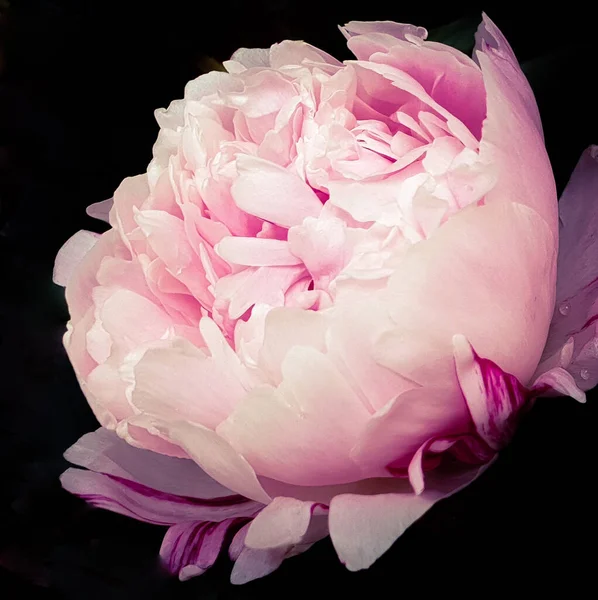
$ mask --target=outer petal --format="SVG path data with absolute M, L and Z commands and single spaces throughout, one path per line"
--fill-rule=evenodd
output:
M 106 200 L 94 203 L 88 206 L 86 210 L 87 214 L 92 217 L 109 223 L 109 214 L 112 208 L 114 202 L 112 198 Z
M 139 422 L 164 434 L 175 443 L 184 448 L 190 457 L 209 475 L 225 486 L 238 493 L 262 503 L 267 504 L 271 499 L 260 484 L 252 467 L 243 456 L 239 453 L 222 437 L 213 431 L 201 426 L 181 421 L 170 423 L 151 417 L 139 416 Z
M 480 355 L 493 359 L 504 371 L 514 374 L 524 385 L 528 383 L 537 366 L 545 342 L 554 302 L 554 275 L 556 268 L 556 253 L 554 237 L 542 218 L 528 207 L 516 204 L 493 203 L 485 206 L 472 206 L 456 214 L 430 238 L 415 245 L 405 254 L 390 281 L 384 301 L 397 328 L 381 336 L 378 342 L 377 358 L 383 364 L 422 385 L 451 386 L 456 384 L 452 355 L 452 336 L 458 333 L 465 334 Z
M 487 117 L 483 126 L 480 157 L 483 162 L 495 165 L 498 171 L 498 183 L 486 196 L 486 202 L 516 202 L 529 206 L 542 216 L 555 236 L 558 228 L 556 193 L 552 170 L 545 148 L 536 104 L 529 85 L 504 37 L 488 17 L 484 15 L 484 20 L 478 32 L 475 55 L 481 67 L 487 94 Z
M 175 458 L 133 447 L 118 437 L 115 433 L 104 428 L 100 428 L 83 436 L 65 452 L 65 458 L 72 464 L 97 472 L 118 477 L 142 484 L 156 490 L 182 496 L 201 498 L 214 498 L 234 495 L 231 491 L 211 478 L 190 459 Z
M 84 230 L 80 230 L 67 240 L 61 248 L 56 256 L 53 274 L 53 280 L 57 285 L 66 286 L 77 266 L 88 252 L 92 249 L 100 237 L 100 235 L 96 233 Z
M 429 438 L 465 432 L 469 423 L 469 415 L 461 394 L 455 394 L 444 388 L 420 387 L 406 392 L 391 401 L 371 418 L 366 429 L 351 452 L 352 458 L 370 472 L 382 471 L 391 461 L 396 468 L 400 463 L 406 468 L 415 452 Z
M 355 480 L 361 470 L 349 459 L 349 451 L 370 414 L 328 358 L 313 348 L 295 346 L 288 352 L 282 366 L 282 383 L 277 389 L 267 386 L 256 387 L 216 430 L 249 461 L 259 474 L 289 483 L 300 485 L 313 485 L 339 483 Z
M 204 521 L 178 524 L 170 527 L 164 538 L 160 550 L 160 556 L 167 569 L 173 574 L 178 574 L 179 580 L 184 581 L 202 574 L 214 564 L 220 552 L 226 536 L 229 531 L 243 521 L 236 518 L 232 518 L 219 522 Z
M 598 146 L 593 146 L 584 152 L 559 202 L 561 228 L 558 265 L 556 305 L 543 358 L 544 362 L 571 345 L 561 365 L 570 372 L 581 389 L 587 390 L 598 384 L 598 236 Z
M 426 490 L 422 494 L 417 495 L 408 491 L 409 484 L 405 482 L 405 492 L 367 496 L 348 494 L 338 495 L 331 501 L 329 519 L 330 535 L 340 560 L 351 572 L 370 567 L 381 555 L 387 551 L 398 537 L 436 502 L 456 492 L 473 481 L 486 467 L 482 467 L 453 474 L 443 474 L 437 473 L 427 478 Z
M 266 549 L 296 545 L 302 542 L 308 531 L 315 510 L 319 508 L 321 512 L 324 507 L 316 503 L 278 496 L 269 505 L 260 512 L 252 522 L 248 530 L 244 545 L 256 549 Z
M 143 521 L 161 525 L 170 525 L 193 521 L 220 521 L 234 517 L 245 517 L 252 516 L 261 508 L 260 504 L 237 495 L 228 496 L 209 500 L 185 497 L 158 491 L 138 483 L 115 476 L 76 469 L 69 469 L 61 475 L 61 483 L 66 490 L 81 497 L 94 506 L 106 509 Z
M 312 544 L 328 535 L 327 508 L 311 502 L 303 502 L 290 498 L 277 498 L 263 511 L 243 530 L 239 532 L 239 538 L 234 540 L 231 546 L 231 557 L 236 561 L 231 576 L 231 583 L 241 584 L 266 575 L 277 569 L 284 559 L 301 553 L 309 548 Z

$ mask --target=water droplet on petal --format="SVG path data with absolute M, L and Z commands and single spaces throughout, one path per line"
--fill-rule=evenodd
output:
M 583 380 L 587 380 L 590 378 L 590 374 L 589 370 L 584 368 L 580 371 L 580 375 Z
M 559 311 L 561 315 L 566 316 L 570 312 L 571 306 L 569 302 L 563 302 L 559 307 Z

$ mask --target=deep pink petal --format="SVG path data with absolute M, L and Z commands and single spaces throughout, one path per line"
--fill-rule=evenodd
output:
M 453 339 L 455 363 L 460 386 L 478 434 L 493 449 L 499 450 L 510 441 L 523 412 L 530 407 L 530 393 L 515 376 L 505 372 L 490 360 L 479 356 L 464 336 L 456 334 Z
M 296 545 L 301 543 L 308 531 L 314 511 L 320 505 L 291 498 L 278 496 L 257 515 L 250 525 L 245 540 L 245 546 L 255 549 L 268 549 Z
M 177 524 L 170 527 L 163 540 L 160 550 L 160 557 L 170 573 L 178 575 L 179 579 L 183 581 L 202 574 L 215 563 L 219 555 L 228 532 L 243 521 L 237 518 L 232 518 L 219 522 L 203 521 Z

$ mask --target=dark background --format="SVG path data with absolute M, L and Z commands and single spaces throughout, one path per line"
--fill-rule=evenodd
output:
M 596 495 L 594 489 L 596 466 L 597 393 L 590 393 L 586 406 L 561 398 L 540 401 L 524 423 L 511 446 L 484 476 L 457 496 L 439 504 L 405 534 L 369 571 L 351 574 L 340 565 L 328 540 L 320 543 L 303 556 L 286 561 L 274 575 L 239 588 L 228 584 L 229 563 L 223 559 L 210 573 L 184 584 L 165 576 L 156 565 L 163 529 L 90 508 L 61 490 L 57 478 L 67 465 L 60 454 L 96 423 L 76 383 L 60 342 L 67 316 L 62 290 L 51 283 L 52 260 L 62 243 L 79 228 L 100 230 L 101 225 L 85 216 L 86 205 L 108 198 L 123 178 L 145 170 L 158 129 L 152 111 L 181 96 L 185 82 L 210 68 L 211 60 L 225 60 L 238 46 L 266 46 L 285 38 L 306 40 L 341 58 L 350 57 L 336 25 L 352 19 L 389 19 L 436 28 L 461 18 L 461 29 L 477 21 L 483 8 L 508 37 L 534 86 L 545 127 L 547 146 L 561 191 L 582 149 L 598 140 L 595 10 L 571 2 L 529 14 L 519 5 L 489 2 L 472 5 L 447 1 L 440 10 L 426 2 L 371 2 L 350 10 L 349 2 L 265 1 L 188 2 L 40 1 L 0 1 L 0 596 L 10 599 L 26 594 L 46 599 L 271 598 L 297 594 L 313 597 L 424 596 L 440 592 L 470 596 L 551 592 L 571 598 L 589 594 L 595 586 Z M 445 29 L 436 38 L 467 46 L 467 38 Z

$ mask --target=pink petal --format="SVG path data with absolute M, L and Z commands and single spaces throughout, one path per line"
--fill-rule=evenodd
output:
M 215 247 L 217 254 L 222 258 L 232 264 L 247 266 L 285 266 L 301 264 L 301 259 L 291 253 L 288 242 L 283 240 L 260 238 L 236 237 L 224 237 Z
M 142 412 L 166 418 L 173 414 L 180 418 L 213 429 L 229 415 L 239 401 L 246 395 L 246 391 L 235 370 L 234 366 L 208 356 L 202 351 L 183 339 L 176 339 L 162 347 L 148 349 L 132 369 L 131 378 L 134 383 L 131 399 L 132 404 Z
M 428 34 L 425 28 L 407 24 L 396 23 L 391 21 L 352 21 L 339 28 L 345 37 L 349 40 L 355 36 L 373 34 L 383 34 L 386 36 L 392 37 L 398 40 L 404 40 L 410 38 L 418 38 L 422 41 L 426 39 Z
M 306 216 L 317 217 L 322 210 L 322 203 L 308 185 L 296 175 L 275 164 L 265 160 L 247 155 L 237 155 L 237 166 L 239 174 L 232 187 L 231 192 L 236 205 L 247 213 L 285 227 L 289 227 L 300 224 Z
M 329 523 L 331 538 L 340 560 L 351 572 L 367 568 L 389 549 L 398 537 L 438 501 L 458 491 L 473 481 L 486 467 L 465 470 L 457 474 L 444 474 L 436 473 L 430 477 L 424 492 L 419 495 L 407 492 L 366 496 L 351 494 L 342 494 L 333 498 L 330 504 Z
M 367 426 L 351 453 L 352 458 L 368 472 L 380 474 L 389 463 L 400 464 L 407 468 L 415 452 L 430 438 L 465 432 L 469 424 L 469 414 L 460 394 L 452 393 L 448 390 L 440 388 L 423 387 L 404 392 L 372 416 Z
M 241 584 L 266 575 L 277 569 L 284 559 L 302 553 L 317 541 L 328 535 L 327 514 L 326 508 L 312 502 L 303 502 L 290 498 L 276 498 L 268 507 L 268 512 L 264 514 L 265 509 L 257 515 L 255 519 L 241 530 L 234 540 L 229 551 L 232 559 L 236 561 L 231 576 L 231 583 Z
M 58 285 L 65 287 L 73 274 L 76 268 L 85 256 L 95 245 L 100 237 L 100 235 L 96 233 L 84 230 L 80 230 L 68 239 L 63 245 L 56 256 L 53 273 L 53 281 Z
M 306 502 L 292 498 L 280 497 L 277 497 L 256 516 L 249 527 L 245 540 L 245 546 L 255 549 L 268 549 L 295 545 L 301 543 L 307 532 L 311 521 L 313 512 L 318 505 L 311 502 Z
M 111 198 L 106 200 L 91 204 L 86 208 L 86 212 L 90 217 L 98 219 L 109 223 L 109 214 L 111 210 L 114 203 L 113 198 Z
M 129 238 L 138 228 L 134 218 L 134 209 L 139 209 L 148 198 L 150 192 L 146 175 L 140 175 L 138 176 L 125 178 L 114 193 L 113 202 L 114 200 L 113 208 L 110 212 L 110 224 L 118 231 L 125 246 L 130 249 L 132 248 L 131 243 Z
M 160 525 L 170 525 L 200 520 L 221 521 L 234 517 L 243 517 L 250 516 L 260 509 L 260 504 L 237 495 L 208 500 L 179 496 L 162 492 L 135 482 L 115 476 L 70 468 L 62 474 L 60 479 L 63 487 L 68 491 L 84 499 L 94 506 L 112 511 L 139 520 Z
M 261 369 L 269 376 L 272 383 L 279 384 L 282 378 L 281 368 L 288 353 L 293 346 L 308 346 L 324 353 L 326 346 L 325 342 L 326 322 L 322 314 L 315 311 L 307 311 L 290 307 L 270 309 L 265 318 L 263 340 L 260 350 L 258 362 Z
M 72 464 L 97 472 L 115 476 L 139 483 L 159 491 L 177 495 L 208 499 L 233 495 L 231 491 L 224 487 L 208 476 L 192 460 L 175 458 L 132 447 L 121 439 L 113 432 L 102 427 L 83 436 L 65 452 L 65 458 Z
M 328 64 L 340 67 L 343 64 L 327 53 L 303 41 L 296 41 L 287 40 L 273 45 L 270 50 L 270 64 L 272 68 L 279 69 L 288 66 L 301 66 L 304 62 L 317 64 L 321 63 Z
M 489 358 L 524 384 L 528 383 L 536 368 L 543 349 L 554 304 L 555 240 L 543 219 L 528 207 L 517 204 L 492 203 L 484 206 L 473 206 L 454 215 L 429 238 L 409 247 L 388 284 L 388 296 L 383 295 L 385 307 L 396 327 L 379 336 L 375 353 L 376 359 L 383 365 L 420 384 L 457 389 L 452 354 L 452 337 L 459 333 L 465 335 L 480 355 Z M 470 318 L 472 309 L 476 314 L 476 319 Z
M 237 73 L 247 69 L 263 67 L 264 68 L 270 68 L 270 50 L 261 48 L 240 48 L 234 52 L 229 61 L 225 61 L 223 64 L 229 73 Z
M 545 148 L 536 104 L 530 87 L 505 39 L 493 23 L 485 15 L 478 34 L 478 48 L 475 54 L 482 70 L 487 96 L 487 117 L 483 126 L 480 156 L 482 163 L 495 165 L 498 174 L 496 186 L 486 195 L 486 203 L 497 202 L 516 202 L 533 208 L 546 222 L 556 236 L 558 229 L 558 223 L 555 185 L 551 167 Z
M 532 394 L 544 395 L 548 392 L 552 392 L 564 396 L 569 396 L 578 401 L 584 403 L 586 400 L 586 395 L 577 385 L 572 375 L 567 371 L 560 367 L 555 367 L 542 373 L 534 382 L 531 389 Z
M 246 458 L 259 474 L 285 482 L 300 485 L 313 485 L 339 483 L 354 480 L 361 470 L 349 459 L 349 451 L 370 416 L 361 401 L 326 356 L 309 347 L 294 346 L 287 354 L 282 364 L 282 382 L 278 389 L 263 385 L 252 390 L 227 419 L 217 428 L 217 432 L 230 442 L 233 447 Z
M 302 225 L 293 227 L 289 230 L 288 241 L 290 252 L 301 260 L 308 270 L 314 281 L 316 287 L 326 289 L 331 281 L 336 277 L 345 266 L 349 259 L 350 249 L 347 244 L 346 226 L 342 220 L 336 218 L 324 219 L 306 218 Z
M 360 68 L 383 77 L 391 86 L 400 90 L 409 96 L 402 104 L 407 102 L 414 98 L 418 100 L 431 108 L 447 121 L 448 127 L 452 134 L 468 148 L 478 149 L 478 141 L 462 121 L 452 114 L 429 95 L 420 82 L 407 73 L 394 66 L 374 62 L 370 59 L 366 61 L 361 60 L 354 63 Z M 384 86 L 380 88 L 383 97 L 385 95 Z M 391 90 L 386 89 L 386 94 L 392 94 Z
M 271 499 L 263 489 L 257 478 L 254 470 L 245 457 L 236 451 L 225 439 L 215 432 L 196 424 L 180 421 L 169 423 L 147 417 L 147 422 L 152 424 L 157 430 L 162 431 L 172 440 L 186 450 L 189 456 L 210 476 L 224 486 L 246 497 L 265 504 L 269 503 Z
M 505 372 L 493 362 L 478 355 L 464 336 L 456 334 L 453 339 L 456 368 L 460 386 L 478 434 L 492 448 L 498 450 L 507 444 L 514 432 L 524 410 L 530 408 L 530 394 L 515 376 Z
M 240 585 L 265 576 L 273 572 L 281 565 L 289 550 L 286 548 L 278 548 L 267 550 L 257 550 L 249 548 L 244 548 L 241 552 L 236 560 L 231 573 L 231 583 L 235 585 Z
M 287 266 L 260 267 L 253 271 L 249 275 L 234 292 L 230 299 L 228 315 L 231 319 L 239 318 L 250 308 L 258 302 L 272 306 L 284 306 L 285 294 L 290 286 L 303 277 L 306 271 L 303 265 Z
M 574 377 L 577 385 L 584 391 L 594 387 L 598 381 L 598 336 L 596 332 L 598 309 L 598 243 L 596 235 L 598 220 L 595 205 L 598 192 L 598 147 L 594 146 L 587 149 L 581 157 L 559 202 L 559 212 L 561 225 L 557 280 L 557 292 L 556 305 L 543 358 L 544 362 L 568 344 L 572 344 L 569 360 L 564 366 Z

